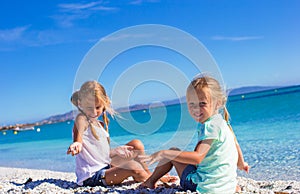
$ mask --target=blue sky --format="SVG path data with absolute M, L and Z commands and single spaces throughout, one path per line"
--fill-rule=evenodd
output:
M 291 85 L 300 84 L 300 24 L 300 0 L 239 0 L 235 1 L 215 0 L 137 0 L 63 1 L 59 0 L 47 1 L 28 0 L 24 1 L 11 0 L 4 3 L 0 6 L 0 55 L 1 62 L 0 81 L 1 96 L 0 105 L 1 114 L 0 125 L 4 124 L 38 120 L 56 114 L 62 114 L 72 109 L 69 99 L 73 91 L 73 86 L 77 70 L 86 53 L 102 38 L 121 29 L 132 26 L 146 24 L 158 24 L 171 26 L 187 32 L 199 40 L 210 52 L 218 64 L 225 83 L 228 88 L 257 85 Z M 125 70 L 133 64 L 146 60 L 161 60 L 172 64 L 177 62 L 176 67 L 185 72 L 186 76 L 190 78 L 198 71 L 191 66 L 180 67 L 180 62 L 184 63 L 180 57 L 168 58 L 169 54 L 163 49 L 156 48 L 154 52 L 145 47 L 137 51 L 129 51 L 120 55 L 106 71 L 106 75 L 100 79 L 110 95 L 112 90 L 111 77 L 116 78 Z M 157 83 L 145 82 L 133 92 L 129 100 L 131 104 L 155 101 L 175 98 L 176 94 L 172 90 Z M 123 105 L 118 102 L 112 102 L 118 105 Z

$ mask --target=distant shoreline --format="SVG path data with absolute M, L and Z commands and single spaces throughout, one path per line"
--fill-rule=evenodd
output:
M 293 85 L 291 86 L 252 86 L 242 87 L 230 90 L 228 90 L 229 102 L 237 101 L 241 100 L 257 98 L 270 96 L 284 94 L 294 92 L 300 92 L 300 85 Z M 74 119 L 74 115 L 76 115 L 76 111 L 74 112 L 73 110 L 66 113 L 57 115 L 51 116 L 43 120 L 31 123 L 16 124 L 3 126 L 0 126 L 0 131 L 12 130 L 17 131 L 22 131 L 23 129 L 35 127 L 47 124 L 53 124 L 63 122 L 71 121 Z M 159 107 L 163 104 L 167 106 L 175 105 L 181 103 L 185 103 L 185 97 L 180 97 L 182 98 L 176 99 L 163 101 L 162 103 L 156 103 L 138 104 L 127 107 L 116 108 L 116 111 L 121 113 L 124 112 L 144 110 L 148 110 L 151 106 L 151 108 Z M 263 91 L 266 94 L 260 95 Z

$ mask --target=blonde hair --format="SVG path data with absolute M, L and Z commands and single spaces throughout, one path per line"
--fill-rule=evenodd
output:
M 95 130 L 91 124 L 89 119 L 87 115 L 83 112 L 79 106 L 79 102 L 88 96 L 93 96 L 95 97 L 95 101 L 97 100 L 102 104 L 104 105 L 103 116 L 102 114 L 104 125 L 105 123 L 105 129 L 108 133 L 108 127 L 109 121 L 108 117 L 106 113 L 107 112 L 112 115 L 114 115 L 114 111 L 111 107 L 111 102 L 105 91 L 104 87 L 99 83 L 96 81 L 87 81 L 81 86 L 80 90 L 76 91 L 72 94 L 71 100 L 72 104 L 74 104 L 83 115 L 85 115 L 89 123 L 90 128 L 93 135 L 96 139 L 100 139 L 99 138 Z
M 226 107 L 227 97 L 227 95 L 226 95 L 218 81 L 212 77 L 206 75 L 202 75 L 204 76 L 197 77 L 193 80 L 192 80 L 187 89 L 187 91 L 195 90 L 196 91 L 203 88 L 207 88 L 210 90 L 211 96 L 213 101 L 218 101 L 220 102 L 219 107 L 220 105 L 220 109 L 223 109 L 223 116 L 227 123 L 231 131 L 234 133 L 232 128 L 229 122 L 230 119 L 230 115 Z

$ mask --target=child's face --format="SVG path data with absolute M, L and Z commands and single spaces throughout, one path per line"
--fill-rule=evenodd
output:
M 215 103 L 213 103 L 209 88 L 201 88 L 203 89 L 193 90 L 188 90 L 187 95 L 187 103 L 189 112 L 192 117 L 193 118 L 198 122 L 203 123 L 209 118 L 213 115 L 217 113 Z
M 102 114 L 104 109 L 104 105 L 98 100 L 93 96 L 87 96 L 87 97 L 80 101 L 80 106 L 85 114 L 90 118 L 88 119 L 95 120 Z

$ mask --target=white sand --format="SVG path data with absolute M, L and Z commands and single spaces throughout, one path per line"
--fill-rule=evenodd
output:
M 139 183 L 132 183 L 132 179 L 128 179 L 121 185 L 107 188 L 101 187 L 78 187 L 75 182 L 76 178 L 74 173 L 67 173 L 42 170 L 23 169 L 15 168 L 8 168 L 0 167 L 0 193 L 28 193 L 32 194 L 37 193 L 66 193 L 64 194 L 71 193 L 192 193 L 190 192 L 184 192 L 180 191 L 180 187 L 178 185 L 178 181 L 169 187 L 164 186 L 154 189 L 138 189 Z M 242 193 L 274 193 L 278 194 L 287 193 L 300 193 L 300 182 L 294 181 L 256 181 L 249 179 L 238 177 L 238 183 L 242 189 Z

